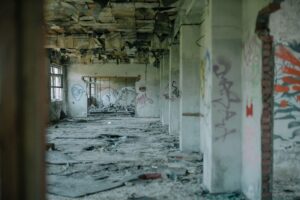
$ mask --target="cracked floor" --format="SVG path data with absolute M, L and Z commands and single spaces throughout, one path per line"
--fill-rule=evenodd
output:
M 167 134 L 167 129 L 161 125 L 158 119 L 150 118 L 135 118 L 128 116 L 99 116 L 76 120 L 69 119 L 63 121 L 48 128 L 47 141 L 55 145 L 51 149 L 47 151 L 48 200 L 69 200 L 73 199 L 92 200 L 174 200 L 192 199 L 190 200 L 211 200 L 218 199 L 222 200 L 231 199 L 245 199 L 239 194 L 235 193 L 231 194 L 213 195 L 208 194 L 201 186 L 203 165 L 202 158 L 198 153 L 184 154 L 179 152 L 178 137 Z

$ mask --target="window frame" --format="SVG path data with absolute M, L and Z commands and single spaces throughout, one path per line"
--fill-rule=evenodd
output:
M 64 98 L 63 97 L 64 79 L 64 75 L 63 66 L 51 63 L 50 66 L 50 71 L 49 76 L 50 80 L 50 96 L 51 102 L 59 101 L 63 101 Z M 57 81 L 56 79 L 58 79 L 58 83 Z

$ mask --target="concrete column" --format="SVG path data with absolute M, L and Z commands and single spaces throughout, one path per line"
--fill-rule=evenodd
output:
M 241 23 L 242 16 L 241 9 L 241 1 L 231 0 L 226 1 L 220 0 L 211 0 L 212 8 L 211 13 L 212 17 L 212 67 L 211 71 L 212 75 L 211 100 L 211 111 L 212 115 L 211 120 L 212 131 L 206 135 L 207 148 L 204 152 L 204 185 L 213 193 L 220 193 L 238 191 L 240 190 L 241 182 L 241 121 L 242 115 L 241 92 L 241 62 L 242 42 L 241 38 L 242 34 Z
M 200 26 L 194 25 L 182 25 L 180 29 L 180 89 L 181 93 L 180 104 L 180 149 L 185 152 L 200 151 L 200 85 L 199 76 L 200 54 L 200 48 L 197 44 L 197 41 L 200 37 Z
M 170 48 L 170 59 L 169 78 L 170 76 L 169 83 L 169 117 L 170 121 L 169 126 L 169 133 L 179 135 L 180 121 L 180 115 L 179 111 L 180 103 L 180 99 L 179 80 L 179 44 L 173 44 Z
M 162 98 L 161 96 L 162 102 L 162 111 L 163 119 L 162 121 L 163 125 L 169 125 L 169 66 L 170 68 L 169 61 L 169 51 L 168 51 L 164 54 L 163 63 L 163 68 L 162 91 Z
M 163 92 L 163 70 L 164 62 L 164 58 L 163 55 L 160 61 L 160 94 L 159 98 L 160 112 L 160 120 L 162 124 L 164 120 L 163 117 L 163 108 L 164 104 L 162 103 L 164 103 Z

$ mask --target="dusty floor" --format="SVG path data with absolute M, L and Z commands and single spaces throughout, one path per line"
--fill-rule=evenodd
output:
M 55 145 L 54 149 L 47 152 L 48 200 L 68 200 L 72 199 L 93 200 L 200 200 L 211 200 L 244 199 L 241 195 L 237 194 L 209 195 L 201 188 L 203 163 L 201 155 L 196 153 L 187 155 L 178 152 L 178 137 L 167 134 L 167 129 L 162 127 L 158 119 L 142 118 L 135 118 L 128 116 L 107 116 L 90 117 L 86 119 L 76 120 L 69 119 L 48 128 L 48 142 Z M 298 195 L 293 192 L 293 188 L 287 189 L 278 182 L 275 186 L 276 191 L 274 200 L 288 199 L 296 200 Z
M 295 179 L 285 180 L 278 180 L 275 178 L 273 186 L 273 200 L 300 200 L 300 180 Z

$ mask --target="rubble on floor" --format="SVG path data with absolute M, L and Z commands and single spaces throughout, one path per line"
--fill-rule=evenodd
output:
M 53 126 L 49 127 L 47 136 L 48 142 L 55 145 L 55 149 L 50 148 L 47 152 L 48 196 L 48 200 L 69 200 L 73 199 L 96 200 L 177 200 L 196 200 L 207 199 L 212 200 L 216 199 L 225 200 L 229 199 L 238 200 L 245 199 L 238 193 L 214 195 L 209 194 L 201 188 L 202 179 L 203 159 L 199 153 L 184 154 L 178 151 L 179 144 L 178 137 L 167 134 L 167 129 L 161 125 L 158 119 L 147 118 L 135 118 L 128 116 L 111 116 L 95 116 L 79 120 L 67 119 Z
M 296 179 L 284 180 L 280 180 L 275 177 L 273 181 L 274 181 L 273 188 L 273 200 L 300 200 L 300 180 Z

